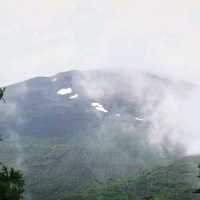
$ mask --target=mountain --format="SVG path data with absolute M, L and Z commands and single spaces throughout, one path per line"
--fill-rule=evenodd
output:
M 115 117 L 123 116 L 128 114 L 132 115 L 133 121 L 143 121 L 144 115 L 149 115 L 162 101 L 166 94 L 166 90 L 175 90 L 181 94 L 183 88 L 189 90 L 195 86 L 178 83 L 174 83 L 151 74 L 140 74 L 136 73 L 132 75 L 125 75 L 112 72 L 90 71 L 83 72 L 79 71 L 68 71 L 70 72 L 60 73 L 53 77 L 39 77 L 14 85 L 8 87 L 6 96 L 7 100 L 7 104 L 0 106 L 0 110 L 3 116 L 0 123 L 5 127 L 5 130 L 9 132 L 11 127 L 21 135 L 32 135 L 36 136 L 55 135 L 77 134 L 90 131 L 101 125 L 103 120 L 110 116 Z
M 128 190 L 132 195 L 132 199 L 144 199 L 148 197 L 152 197 L 152 199 L 167 200 L 175 199 L 179 200 L 193 199 L 191 200 L 199 199 L 199 194 L 195 194 L 195 190 L 199 188 L 199 180 L 198 176 L 199 174 L 198 167 L 200 160 L 200 156 L 189 156 L 191 157 L 186 157 L 175 162 L 166 167 L 161 167 L 152 171 L 146 172 L 136 180 L 129 183 Z
M 199 172 L 197 167 L 200 161 L 200 156 L 194 156 L 192 157 L 186 157 L 175 162 L 174 163 L 164 167 L 160 167 L 153 170 L 148 170 L 141 173 L 136 177 L 130 177 L 128 178 L 115 180 L 111 179 L 104 183 L 94 182 L 85 190 L 81 192 L 77 193 L 67 193 L 64 199 L 67 200 L 96 200 L 100 199 L 109 200 L 115 199 L 116 200 L 175 200 L 195 200 L 199 199 L 200 194 L 196 193 L 196 190 L 199 189 L 199 179 L 197 176 Z
M 181 81 L 177 82 L 150 74 L 117 72 L 107 71 L 70 71 L 57 74 L 52 77 L 37 77 L 8 87 L 6 93 L 6 104 L 0 104 L 0 130 L 3 137 L 3 142 L 0 146 L 0 157 L 3 162 L 10 165 L 14 165 L 24 171 L 26 177 L 27 193 L 26 199 L 41 200 L 61 199 L 67 191 L 79 192 L 88 186 L 92 181 L 105 181 L 110 178 L 114 179 L 127 177 L 130 173 L 135 175 L 147 169 L 153 169 L 159 166 L 165 166 L 184 155 L 184 147 L 180 144 L 171 140 L 170 135 L 172 128 L 163 118 L 163 101 L 169 94 L 182 99 L 195 89 L 195 85 Z

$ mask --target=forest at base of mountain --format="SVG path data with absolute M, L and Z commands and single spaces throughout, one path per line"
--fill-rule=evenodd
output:
M 65 194 L 65 198 L 62 200 L 196 200 L 200 198 L 200 194 L 194 192 L 199 188 L 200 182 L 198 175 L 198 163 L 200 159 L 199 155 L 194 157 L 187 157 L 176 162 L 170 165 L 165 167 L 161 167 L 150 171 L 146 171 L 135 177 L 125 179 L 117 180 L 110 179 L 104 183 L 96 182 L 92 184 L 86 189 L 80 192 L 70 193 L 69 192 Z

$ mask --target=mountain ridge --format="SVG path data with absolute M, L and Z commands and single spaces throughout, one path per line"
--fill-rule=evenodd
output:
M 62 198 L 64 193 L 74 190 L 74 192 L 81 190 L 94 180 L 105 181 L 110 178 L 125 178 L 131 173 L 136 174 L 147 169 L 153 169 L 159 166 L 165 166 L 184 155 L 184 148 L 180 143 L 175 143 L 167 137 L 171 134 L 171 127 L 166 126 L 165 129 L 161 129 L 160 135 L 164 134 L 156 144 L 153 139 L 157 139 L 158 133 L 154 131 L 155 119 L 152 119 L 162 105 L 163 101 L 168 93 L 182 97 L 191 92 L 191 88 L 180 83 L 175 83 L 168 80 L 145 74 L 130 74 L 128 75 L 115 73 L 96 71 L 73 71 L 71 72 L 64 72 L 51 77 L 39 77 L 8 87 L 6 95 L 7 103 L 0 105 L 0 111 L 2 115 L 0 119 L 1 128 L 1 132 L 3 136 L 2 150 L 0 154 L 2 161 L 9 165 L 16 165 L 16 167 L 23 170 L 26 176 L 27 190 L 34 200 L 51 200 Z M 158 115 L 158 119 L 162 120 L 163 115 Z

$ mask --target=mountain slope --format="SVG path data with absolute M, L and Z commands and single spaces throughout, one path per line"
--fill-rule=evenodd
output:
M 65 200 L 79 200 L 77 199 L 86 200 L 99 200 L 97 199 L 114 200 L 150 200 L 195 200 L 199 199 L 200 195 L 195 193 L 195 191 L 199 186 L 200 181 L 197 177 L 198 173 L 197 168 L 198 164 L 200 161 L 200 156 L 194 157 L 189 157 L 179 160 L 172 164 L 168 166 L 155 169 L 151 171 L 145 171 L 134 178 L 125 179 L 121 180 L 109 180 L 105 183 L 101 183 L 97 182 L 93 184 L 85 190 L 79 193 L 66 193 Z
M 80 191 L 94 181 L 105 181 L 110 178 L 126 178 L 130 173 L 137 174 L 146 169 L 152 169 L 158 166 L 164 166 L 184 155 L 184 149 L 180 143 L 174 143 L 170 139 L 172 129 L 163 119 L 163 115 L 158 115 L 162 104 L 168 92 L 184 98 L 195 86 L 180 82 L 175 82 L 148 74 L 130 74 L 96 71 L 71 71 L 58 74 L 52 77 L 39 77 L 7 87 L 6 97 L 8 103 L 0 105 L 1 116 L 0 121 L 0 130 L 4 139 L 0 149 L 0 157 L 3 162 L 22 169 L 26 175 L 27 191 L 27 200 L 30 195 L 33 200 L 52 200 L 62 198 L 66 191 Z M 156 127 L 161 123 L 162 127 Z M 154 119 L 155 113 L 158 118 Z
M 193 193 L 199 186 L 200 181 L 198 177 L 198 165 L 200 161 L 200 156 L 196 157 L 190 157 L 176 161 L 176 162 L 166 167 L 162 167 L 153 171 L 146 173 L 140 177 L 134 182 L 129 184 L 129 190 L 131 193 L 133 199 L 139 199 L 151 196 L 158 199 L 166 199 L 164 200 L 173 199 L 199 199 L 199 195 Z

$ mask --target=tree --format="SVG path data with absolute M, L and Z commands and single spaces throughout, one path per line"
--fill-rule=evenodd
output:
M 197 189 L 193 192 L 196 194 L 200 194 L 200 189 Z M 199 177 L 200 179 L 200 164 L 198 165 L 199 171 L 198 179 Z
M 23 199 L 24 186 L 25 184 L 23 174 L 19 171 L 16 170 L 12 168 L 9 168 L 5 166 L 0 163 L 1 168 L 0 169 L 0 200 L 19 200 Z M 4 98 L 3 97 L 5 90 L 5 88 L 0 88 L 0 101 L 1 99 L 5 102 Z M 2 141 L 2 138 L 0 134 L 0 141 Z
M 6 89 L 6 87 L 2 87 L 4 88 L 0 88 L 0 101 L 3 100 L 4 104 L 6 102 L 4 98 L 4 94 Z
M 12 168 L 9 169 L 9 168 L 3 165 L 2 166 L 0 170 L 0 200 L 19 200 L 23 199 L 24 185 L 24 180 L 23 175 L 21 172 L 17 171 Z

